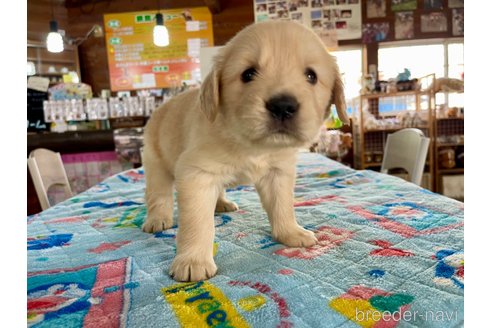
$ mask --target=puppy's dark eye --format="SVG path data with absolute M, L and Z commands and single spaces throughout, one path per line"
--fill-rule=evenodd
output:
M 317 83 L 317 76 L 315 72 L 311 68 L 307 68 L 304 73 L 308 82 L 308 83 L 313 84 L 313 85 Z
M 243 83 L 248 83 L 252 81 L 253 79 L 257 74 L 257 70 L 253 67 L 246 69 L 241 75 L 241 79 Z

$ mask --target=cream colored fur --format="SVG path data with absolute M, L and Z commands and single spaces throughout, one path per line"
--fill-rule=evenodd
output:
M 146 178 L 146 202 L 149 210 L 142 230 L 148 232 L 158 232 L 173 226 L 173 185 L 176 189 L 179 214 L 177 240 L 177 253 L 169 272 L 177 281 L 197 281 L 215 276 L 217 269 L 213 256 L 214 226 L 214 211 L 233 211 L 238 209 L 237 205 L 225 198 L 224 187 L 242 184 L 254 184 L 270 221 L 273 238 L 288 246 L 312 246 L 318 241 L 313 233 L 301 227 L 296 221 L 293 204 L 296 155 L 299 147 L 307 147 L 313 142 L 332 102 L 336 105 L 339 116 L 346 122 L 343 88 L 335 60 L 326 51 L 321 41 L 312 31 L 297 23 L 284 21 L 253 24 L 241 31 L 224 47 L 216 58 L 212 69 L 200 89 L 191 90 L 175 97 L 154 112 L 145 129 L 143 160 Z M 276 124 L 265 107 L 265 102 L 273 96 L 282 93 L 288 93 L 294 96 L 301 105 L 290 125 L 288 133 L 278 133 Z M 252 82 L 242 83 L 241 73 L 250 67 L 255 67 L 258 73 Z M 308 83 L 304 72 L 309 67 L 317 73 L 318 80 L 315 85 Z

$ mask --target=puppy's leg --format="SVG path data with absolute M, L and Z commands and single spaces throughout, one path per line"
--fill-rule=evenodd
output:
M 147 216 L 141 230 L 150 233 L 158 232 L 170 228 L 173 224 L 173 177 L 164 167 L 159 161 L 147 160 L 144 166 L 146 181 L 146 185 L 145 198 L 147 206 Z
M 225 195 L 225 191 L 223 187 L 219 194 L 216 205 L 215 212 L 219 213 L 226 212 L 231 212 L 236 211 L 239 209 L 237 204 L 227 199 Z
M 267 213 L 271 225 L 273 238 L 285 245 L 293 247 L 307 247 L 315 245 L 317 241 L 314 233 L 301 227 L 296 221 L 294 210 L 294 202 L 293 193 L 295 181 L 295 170 L 284 171 L 277 168 L 272 169 L 255 184 L 263 206 Z
M 207 279 L 215 275 L 217 269 L 213 257 L 213 245 L 215 232 L 214 221 L 214 211 L 217 199 L 219 195 L 219 185 L 214 177 L 208 173 L 186 170 L 179 171 L 188 171 L 176 175 L 176 183 L 179 213 L 178 229 L 176 241 L 177 251 L 176 256 L 170 268 L 170 274 L 176 281 L 197 281 Z

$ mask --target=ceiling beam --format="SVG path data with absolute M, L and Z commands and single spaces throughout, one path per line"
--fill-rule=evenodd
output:
M 95 3 L 101 2 L 105 0 L 65 0 L 65 7 L 68 9 L 72 8 L 76 8 L 87 5 L 92 5 Z

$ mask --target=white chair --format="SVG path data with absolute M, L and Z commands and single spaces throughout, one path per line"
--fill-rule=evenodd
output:
M 430 139 L 426 137 L 421 130 L 413 128 L 406 128 L 391 134 L 387 137 L 381 170 L 382 173 L 388 173 L 388 169 L 401 168 L 406 170 L 409 176 L 409 181 L 420 186 L 425 165 Z
M 73 196 L 72 192 L 60 154 L 44 148 L 39 148 L 30 152 L 28 160 L 27 159 L 28 166 L 33 182 L 42 210 L 48 209 L 51 205 L 49 201 L 47 192 L 50 187 L 54 185 L 60 185 L 64 187 L 65 199 Z

